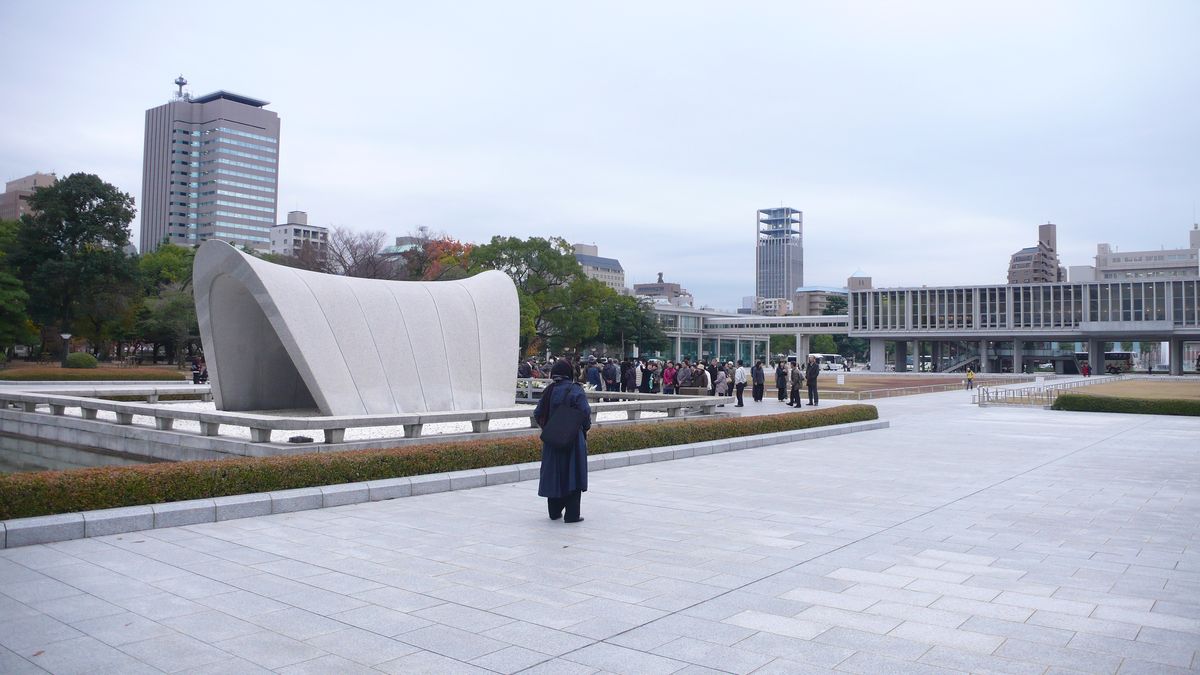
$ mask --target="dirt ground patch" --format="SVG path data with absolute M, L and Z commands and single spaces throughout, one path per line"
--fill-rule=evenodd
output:
M 1161 381 L 1153 380 L 1132 380 L 1104 383 L 1083 387 L 1072 391 L 1076 393 L 1098 396 L 1153 399 L 1167 399 L 1200 400 L 1200 382 L 1192 381 L 1172 381 L 1165 378 Z
M 181 380 L 190 373 L 171 366 L 142 366 L 126 368 L 104 363 L 93 369 L 65 369 L 56 364 L 50 365 L 18 361 L 8 363 L 0 373 L 0 380 L 18 380 L 29 381 L 34 380 L 57 381 L 108 380 Z
M 961 384 L 965 376 L 908 377 L 882 376 L 846 376 L 844 385 L 837 384 L 836 372 L 827 373 L 823 371 L 818 380 L 818 384 L 821 391 L 846 391 L 850 392 L 874 390 L 890 390 L 934 385 Z

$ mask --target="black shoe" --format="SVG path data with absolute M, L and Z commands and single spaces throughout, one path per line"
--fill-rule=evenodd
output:
M 557 514 L 550 514 L 549 517 L 552 520 L 557 520 L 561 518 L 563 514 L 559 513 Z
M 566 523 L 575 523 L 582 522 L 586 519 L 585 518 L 581 516 L 575 519 L 564 519 L 565 524 Z

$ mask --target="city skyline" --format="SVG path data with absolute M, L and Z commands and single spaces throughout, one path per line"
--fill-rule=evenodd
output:
M 838 286 L 855 271 L 874 277 L 877 286 L 1003 283 L 1010 253 L 1028 245 L 1033 227 L 1054 221 L 1063 265 L 1090 265 L 1100 241 L 1128 251 L 1186 246 L 1200 190 L 1200 131 L 1191 119 L 1200 95 L 1200 49 L 1189 33 L 1200 17 L 1195 3 L 1009 3 L 997 8 L 938 2 L 836 6 L 792 2 L 732 10 L 719 4 L 614 4 L 593 8 L 540 3 L 397 6 L 333 12 L 318 4 L 235 5 L 239 21 L 211 34 L 205 50 L 164 52 L 161 40 L 114 40 L 123 30 L 144 36 L 177 29 L 178 16 L 169 8 L 134 3 L 111 7 L 69 3 L 0 6 L 0 35 L 15 53 L 38 54 L 0 77 L 15 96 L 0 114 L 0 182 L 42 171 L 95 173 L 141 200 L 143 111 L 167 102 L 181 73 L 195 95 L 222 89 L 269 99 L 288 131 L 279 159 L 279 212 L 306 210 L 316 225 L 385 231 L 390 239 L 425 226 L 471 242 L 497 235 L 562 236 L 570 242 L 594 243 L 625 266 L 629 285 L 651 281 L 658 272 L 690 289 L 699 303 L 729 309 L 754 292 L 754 240 L 749 236 L 748 214 L 769 205 L 789 205 L 805 212 L 805 282 Z

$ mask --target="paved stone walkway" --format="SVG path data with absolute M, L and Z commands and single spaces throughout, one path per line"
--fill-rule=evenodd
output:
M 842 672 L 1170 673 L 1200 670 L 1200 420 L 973 407 L 966 391 L 878 401 L 889 430 L 594 473 L 584 501 L 584 524 L 550 522 L 531 482 L 328 509 L 0 551 L 0 673 L 281 672 L 777 673 Z

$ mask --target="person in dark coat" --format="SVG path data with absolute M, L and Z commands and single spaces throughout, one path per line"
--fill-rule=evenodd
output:
M 800 396 L 800 389 L 804 382 L 803 369 L 799 362 L 794 364 L 789 364 L 789 374 L 790 396 L 789 406 L 796 407 L 802 407 Z
M 817 381 L 820 371 L 820 367 L 815 358 L 810 355 L 806 368 L 805 376 L 806 380 L 809 404 L 814 406 L 819 404 Z
M 761 402 L 764 396 L 765 380 L 765 374 L 762 360 L 758 360 L 751 369 L 752 393 L 753 400 L 756 402 Z
M 574 447 L 567 451 L 556 450 L 548 447 L 543 443 L 538 495 L 547 498 L 549 516 L 553 521 L 563 516 L 565 508 L 565 523 L 581 522 L 585 519 L 580 514 L 581 493 L 587 490 L 587 451 L 586 434 L 590 427 L 590 407 L 583 389 L 571 380 L 571 368 L 565 359 L 560 359 L 553 367 L 551 374 L 554 381 L 541 397 L 535 410 L 534 417 L 539 427 L 544 427 L 556 410 L 564 405 L 580 409 L 586 414 Z
M 782 402 L 787 400 L 788 373 L 783 361 L 779 361 L 775 370 L 775 379 L 778 392 L 778 400 Z

